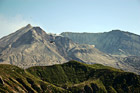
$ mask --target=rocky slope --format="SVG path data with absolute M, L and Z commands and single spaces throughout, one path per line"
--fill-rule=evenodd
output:
M 65 32 L 64 32 L 60 34 L 66 37 L 69 37 L 71 39 L 75 42 L 82 44 L 86 44 L 95 45 L 96 48 L 103 52 L 113 55 L 130 56 L 136 56 L 140 55 L 140 36 L 132 33 L 122 31 L 118 30 L 113 30 L 109 32 L 99 33 L 81 33 Z
M 12 65 L 0 65 L 0 92 L 6 92 L 31 93 L 139 93 L 140 91 L 140 76 L 132 73 L 121 71 L 123 70 L 116 69 L 111 67 L 105 66 L 98 64 L 90 65 L 75 61 L 70 61 L 70 62 L 63 64 L 56 65 L 50 66 L 38 66 L 29 68 L 25 70 L 24 70 Z
M 46 65 L 59 64 L 69 61 L 67 60 L 72 60 L 72 59 L 87 63 L 98 63 L 108 65 L 115 67 L 116 67 L 116 59 L 106 54 L 101 52 L 93 46 L 91 45 L 81 44 L 77 44 L 70 40 L 69 38 L 65 37 L 48 34 L 43 30 L 39 27 L 32 27 L 31 25 L 27 25 L 27 26 L 20 29 L 14 33 L 11 34 L 0 39 L 0 62 L 4 64 L 12 64 L 16 65 L 20 67 L 26 68 L 31 66 L 40 65 Z
M 103 52 L 111 55 L 116 57 L 122 64 L 126 66 L 127 67 L 123 67 L 122 66 L 123 70 L 132 71 L 133 68 L 133 72 L 138 72 L 136 73 L 140 74 L 140 62 L 139 58 L 140 52 L 140 36 L 129 32 L 126 32 L 118 30 L 113 30 L 109 32 L 99 33 L 81 33 L 65 32 L 61 33 L 61 35 L 67 37 L 80 44 L 88 44 L 96 46 L 94 47 L 96 48 Z M 128 68 L 130 69 L 127 69 Z
M 135 68 L 135 70 L 140 71 L 140 56 L 130 56 L 120 59 L 123 63 L 127 64 Z M 140 74 L 140 73 L 139 72 L 139 74 Z
M 75 60 L 80 61 L 84 63 L 91 64 L 97 63 L 105 65 L 110 66 L 132 72 L 139 73 L 140 73 L 140 71 L 131 65 L 128 65 L 127 63 L 120 61 L 118 61 L 118 58 L 114 57 L 113 57 L 102 52 L 97 49 L 92 45 L 83 44 L 79 44 L 75 43 L 70 39 L 66 37 L 49 34 L 48 34 L 43 30 L 39 27 L 32 27 L 30 24 L 26 26 L 11 34 L 0 39 L 0 64 L 11 64 L 15 65 L 19 67 L 26 68 L 33 66 L 44 66 L 56 64 L 61 64 L 66 62 L 70 60 Z

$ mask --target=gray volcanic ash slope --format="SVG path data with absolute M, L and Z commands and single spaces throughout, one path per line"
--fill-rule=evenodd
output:
M 83 62 L 89 64 L 98 63 L 110 66 L 117 68 L 123 69 L 127 71 L 138 72 L 133 68 L 134 67 L 126 64 L 128 63 L 117 62 L 119 61 L 115 58 L 100 51 L 93 46 L 94 45 L 80 44 L 74 43 L 72 40 L 66 37 L 53 35 L 52 34 L 48 34 L 43 30 L 39 27 L 33 27 L 30 25 L 28 25 L 11 34 L 0 39 L 0 63 L 3 64 L 11 64 L 16 65 L 23 68 L 27 68 L 33 66 L 44 66 L 48 65 L 59 64 L 64 63 L 70 60 L 75 60 Z
M 99 33 L 81 33 L 65 32 L 61 33 L 61 35 L 67 37 L 80 44 L 86 44 L 95 45 L 95 49 L 96 48 L 105 53 L 109 54 L 113 56 L 118 57 L 118 60 L 123 64 L 129 67 L 129 69 L 134 68 L 134 73 L 135 71 L 140 73 L 140 62 L 139 58 L 140 52 L 140 36 L 132 33 L 119 30 L 113 30 L 109 32 Z
M 66 37 L 69 37 L 71 39 L 75 42 L 79 43 L 80 44 L 86 44 L 95 45 L 95 47 L 101 51 L 106 53 L 109 54 L 113 55 L 130 56 L 136 56 L 140 55 L 140 36 L 129 32 L 125 32 L 120 30 L 113 30 L 109 32 L 99 33 L 81 33 L 65 32 L 64 32 L 60 34 Z

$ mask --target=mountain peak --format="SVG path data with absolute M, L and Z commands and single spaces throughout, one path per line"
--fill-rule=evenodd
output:
M 110 31 L 110 33 L 120 33 L 124 32 L 124 31 L 118 29 Z
M 33 25 L 29 24 L 25 26 L 28 28 L 31 28 L 32 26 Z

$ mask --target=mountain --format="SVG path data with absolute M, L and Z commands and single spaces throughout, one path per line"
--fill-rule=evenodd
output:
M 90 65 L 79 62 L 73 60 L 63 64 L 61 64 L 50 66 L 39 66 L 31 67 L 27 69 L 22 69 L 18 67 L 11 65 L 0 65 L 0 92 L 16 92 L 41 93 L 49 93 L 77 93 L 139 93 L 140 91 L 140 76 L 133 73 L 127 72 L 125 72 L 121 70 L 99 64 Z
M 56 64 L 60 64 L 68 61 L 73 59 L 79 61 L 91 64 L 96 63 L 104 64 L 107 65 L 115 67 L 119 67 L 115 65 L 117 64 L 116 63 L 117 59 L 102 52 L 95 48 L 93 47 L 95 46 L 84 44 L 79 44 L 75 43 L 70 39 L 66 37 L 54 35 L 52 34 L 47 34 L 44 30 L 39 27 L 32 27 L 29 23 L 28 25 L 11 34 L 0 39 L 0 63 L 3 64 L 11 64 L 16 65 L 23 68 L 27 68 L 33 66 L 43 66 Z
M 62 36 L 68 37 L 73 40 L 73 41 L 78 43 L 81 44 L 86 44 L 95 45 L 96 48 L 105 53 L 113 55 L 130 56 L 136 56 L 140 55 L 140 36 L 129 32 L 125 32 L 120 30 L 113 30 L 109 32 L 99 33 L 81 33 L 65 32 L 61 33 Z
M 129 32 L 125 32 L 120 30 L 113 30 L 109 32 L 99 33 L 82 33 L 66 32 L 61 33 L 61 35 L 67 37 L 71 39 L 75 42 L 79 44 L 89 44 L 95 46 L 95 48 L 96 48 L 103 52 L 113 56 L 117 58 L 120 63 L 123 64 L 123 70 L 129 71 L 136 72 L 139 74 L 140 74 L 140 61 L 139 57 L 140 53 L 140 36 Z
M 67 37 L 61 36 L 60 35 L 48 34 L 42 29 L 39 27 L 34 27 L 29 24 L 27 26 L 23 27 L 15 32 L 11 34 L 0 39 L 0 64 L 10 64 L 15 65 L 22 68 L 27 68 L 33 66 L 46 66 L 56 64 L 61 64 L 66 62 L 70 60 L 76 60 L 85 63 L 89 64 L 93 64 L 97 63 L 113 67 L 125 70 L 125 71 L 134 72 L 138 74 L 140 73 L 140 71 L 131 65 L 130 65 L 115 57 L 113 57 L 110 55 L 104 53 L 95 48 L 95 46 L 94 45 L 82 44 L 77 44 Z

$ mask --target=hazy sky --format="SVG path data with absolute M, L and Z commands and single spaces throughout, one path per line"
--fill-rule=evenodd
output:
M 8 34 L 13 32 L 26 25 L 29 23 L 36 26 L 37 25 L 44 29 L 47 32 L 55 33 L 59 33 L 68 31 L 77 32 L 106 32 L 114 29 L 118 29 L 135 33 L 140 35 L 140 0 L 0 0 L 0 37 L 1 37 Z

